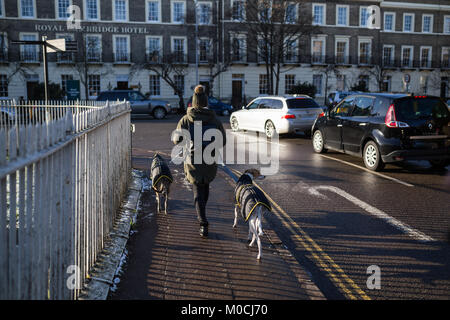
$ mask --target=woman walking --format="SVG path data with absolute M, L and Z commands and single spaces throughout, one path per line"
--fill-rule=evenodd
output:
M 215 178 L 217 171 L 217 166 L 216 162 L 209 164 L 205 163 L 202 152 L 201 162 L 197 163 L 193 160 L 192 154 L 190 161 L 184 161 L 184 170 L 186 178 L 193 185 L 194 203 L 197 214 L 197 218 L 200 225 L 200 234 L 203 238 L 208 236 L 208 221 L 206 217 L 206 206 L 209 195 L 209 185 Z M 191 139 L 194 139 L 193 131 L 194 123 L 201 121 L 202 128 L 214 128 L 220 130 L 222 137 L 224 146 L 226 142 L 226 135 L 222 124 L 213 110 L 207 108 L 208 104 L 208 99 L 203 86 L 199 85 L 195 88 L 192 100 L 192 107 L 188 108 L 186 114 L 179 122 L 177 126 L 177 130 L 183 129 L 188 130 L 191 134 Z M 194 145 L 198 145 L 205 146 L 204 141 L 200 142 L 194 141 Z M 176 144 L 180 142 L 176 136 L 173 142 Z M 202 137 L 204 132 L 202 130 Z

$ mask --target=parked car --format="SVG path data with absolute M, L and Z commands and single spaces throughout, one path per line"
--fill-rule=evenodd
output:
M 309 135 L 312 124 L 319 114 L 324 113 L 321 108 L 311 97 L 304 95 L 298 96 L 271 96 L 259 97 L 253 100 L 241 110 L 232 113 L 230 117 L 230 123 L 233 131 L 246 130 L 264 132 L 270 139 L 275 133 L 282 134 L 297 132 L 304 132 Z
M 212 96 L 208 96 L 208 108 L 209 108 L 215 111 L 217 115 L 224 115 L 224 116 L 228 115 L 232 112 L 233 108 L 231 105 L 227 104 Z M 188 101 L 187 106 L 188 108 L 192 106 L 192 95 Z
M 450 164 L 450 134 L 449 130 L 450 112 L 442 99 L 430 96 L 414 96 L 402 94 L 370 94 L 362 93 L 347 97 L 333 109 L 319 116 L 312 128 L 312 144 L 315 152 L 321 153 L 331 149 L 357 156 L 362 157 L 365 165 L 368 169 L 376 171 L 383 169 L 385 163 L 399 162 L 407 160 L 428 160 L 433 167 L 443 168 Z
M 148 98 L 138 91 L 132 90 L 114 90 L 110 91 L 105 91 L 100 93 L 96 101 L 108 101 L 125 100 L 130 102 L 132 114 L 145 114 L 150 115 L 157 119 L 161 119 L 165 118 L 167 114 L 173 112 L 173 108 L 167 101 Z
M 331 109 L 345 98 L 350 95 L 358 93 L 359 92 L 347 91 L 332 91 L 328 96 L 326 102 L 328 109 Z

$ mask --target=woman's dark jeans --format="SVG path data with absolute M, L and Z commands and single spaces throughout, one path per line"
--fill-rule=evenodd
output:
M 198 220 L 201 226 L 208 226 L 208 222 L 206 218 L 206 204 L 208 200 L 209 194 L 209 184 L 193 184 L 194 201 Z

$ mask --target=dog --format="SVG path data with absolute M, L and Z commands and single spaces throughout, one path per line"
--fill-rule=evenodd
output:
M 253 179 L 264 179 L 264 178 L 257 169 L 248 169 L 241 175 L 236 184 L 235 191 L 235 215 L 233 227 L 234 229 L 237 225 L 238 218 L 239 214 L 249 225 L 249 229 L 248 240 L 250 241 L 249 246 L 252 247 L 256 240 L 258 247 L 258 251 L 257 260 L 260 260 L 262 256 L 262 249 L 260 236 L 263 234 L 262 221 L 263 214 L 271 211 L 270 203 L 262 191 L 253 184 Z
M 173 182 L 173 178 L 169 168 L 167 164 L 161 156 L 157 152 L 152 160 L 151 169 L 152 189 L 155 191 L 157 204 L 157 209 L 158 213 L 161 213 L 161 200 L 160 196 L 164 198 L 164 211 L 166 215 L 168 212 L 168 205 L 170 190 L 171 183 Z

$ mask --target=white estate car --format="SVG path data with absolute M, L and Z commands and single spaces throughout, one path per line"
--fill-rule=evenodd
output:
M 241 110 L 232 113 L 230 117 L 230 124 L 233 131 L 245 130 L 263 132 L 271 139 L 274 133 L 283 134 L 297 132 L 303 132 L 308 135 L 317 116 L 323 112 L 322 108 L 310 97 L 305 95 L 298 95 L 296 96 L 275 96 L 259 97 L 253 100 Z

